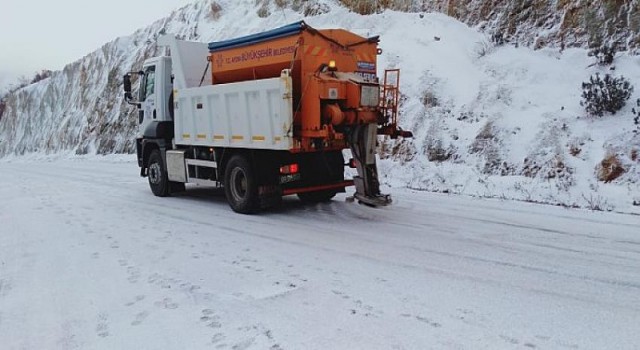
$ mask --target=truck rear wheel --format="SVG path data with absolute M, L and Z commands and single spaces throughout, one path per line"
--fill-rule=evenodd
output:
M 148 170 L 148 181 L 151 189 L 154 195 L 161 197 L 165 197 L 169 195 L 169 183 L 167 173 L 162 158 L 160 151 L 156 149 L 152 151 L 149 157 L 149 161 L 147 166 Z
M 235 212 L 246 214 L 255 213 L 259 208 L 259 202 L 257 181 L 254 170 L 247 158 L 241 155 L 235 155 L 229 161 L 226 167 L 224 181 L 225 195 L 230 206 Z
M 317 203 L 330 201 L 338 193 L 334 190 L 323 190 L 321 191 L 299 193 L 297 194 L 300 200 L 306 203 Z

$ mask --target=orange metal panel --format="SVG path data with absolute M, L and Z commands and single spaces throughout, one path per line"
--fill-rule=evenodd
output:
M 311 151 L 314 143 L 311 139 L 324 139 L 324 148 L 344 145 L 342 134 L 336 133 L 330 125 L 325 124 L 330 118 L 322 118 L 323 100 L 340 100 L 343 107 L 354 109 L 359 108 L 360 90 L 357 84 L 326 78 L 329 76 L 319 74 L 319 68 L 333 59 L 339 72 L 356 72 L 374 77 L 376 76 L 377 43 L 345 30 L 339 29 L 318 30 L 307 28 L 298 34 L 240 47 L 218 50 L 210 55 L 212 67 L 212 83 L 217 84 L 278 77 L 283 69 L 293 68 L 292 75 L 294 95 L 294 136 L 297 140 L 296 145 L 303 151 Z M 348 111 L 342 121 L 347 123 L 376 121 L 375 112 Z
M 298 35 L 292 36 L 241 47 L 218 51 L 211 54 L 212 70 L 212 80 L 214 84 L 234 82 L 247 80 L 271 78 L 280 76 L 280 72 L 284 69 L 289 68 L 297 47 Z

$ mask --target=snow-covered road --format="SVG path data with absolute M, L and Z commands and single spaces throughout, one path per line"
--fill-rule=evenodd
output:
M 219 190 L 193 188 L 186 194 L 170 198 L 154 198 L 131 156 L 100 159 L 0 162 L 0 349 L 12 349 L 512 349 L 640 349 L 640 217 L 491 200 L 394 190 L 395 205 L 380 210 L 344 202 L 344 195 L 327 204 L 304 206 L 294 198 L 286 199 L 282 209 L 253 216 L 233 214 Z

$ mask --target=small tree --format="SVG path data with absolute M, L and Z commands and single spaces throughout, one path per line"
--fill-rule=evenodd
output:
M 591 76 L 589 82 L 583 82 L 582 87 L 583 91 L 581 104 L 590 115 L 601 117 L 606 113 L 614 114 L 618 111 L 623 108 L 627 101 L 630 97 L 634 89 L 630 82 L 622 76 L 615 78 L 608 74 L 606 74 L 603 80 L 597 72 L 595 76 Z
M 52 71 L 45 69 L 44 69 L 39 72 L 37 72 L 30 82 L 29 84 L 33 84 L 50 77 L 52 75 Z
M 589 51 L 588 56 L 591 57 L 595 57 L 598 65 L 605 66 L 611 65 L 614 61 L 616 50 L 615 45 L 604 44 L 600 46 L 594 47 Z

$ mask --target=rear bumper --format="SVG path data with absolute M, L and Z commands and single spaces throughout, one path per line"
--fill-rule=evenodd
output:
M 341 182 L 326 184 L 304 187 L 292 188 L 288 188 L 283 190 L 283 195 L 290 195 L 300 193 L 313 192 L 318 191 L 329 190 L 334 189 L 344 191 L 344 187 L 353 186 L 354 184 L 353 180 L 346 180 Z

